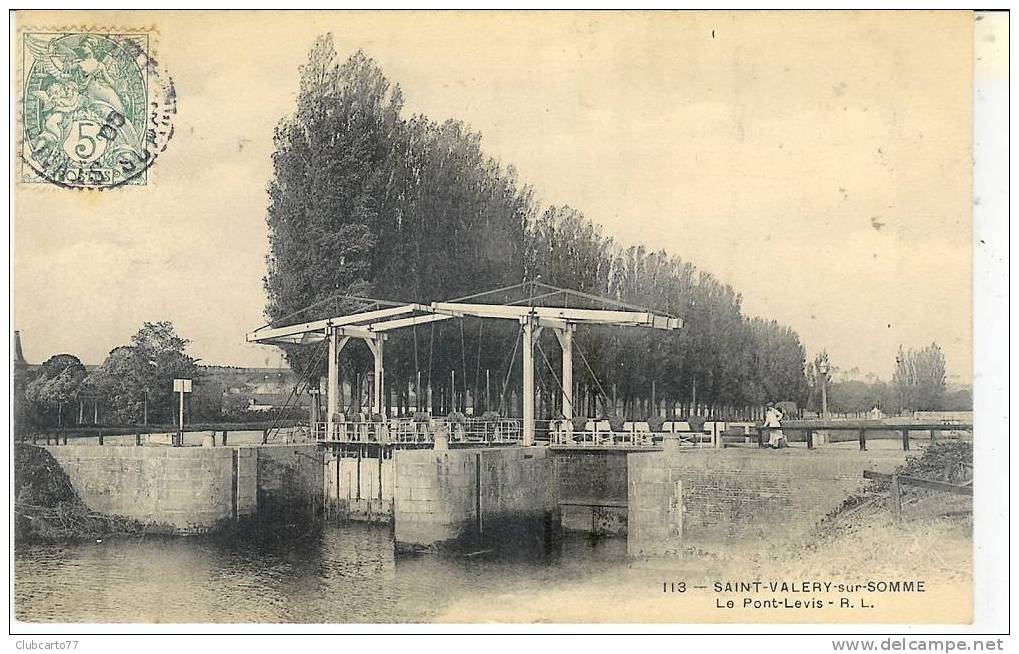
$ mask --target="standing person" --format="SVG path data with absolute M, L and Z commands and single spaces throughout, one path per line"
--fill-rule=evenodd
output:
M 786 440 L 781 428 L 781 421 L 784 415 L 782 411 L 770 401 L 767 406 L 764 424 L 769 430 L 769 437 L 768 446 L 774 449 L 778 449 L 782 447 L 786 446 Z

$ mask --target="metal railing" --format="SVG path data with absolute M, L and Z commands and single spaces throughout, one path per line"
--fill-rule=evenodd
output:
M 678 421 L 665 421 L 658 430 L 653 431 L 648 422 L 624 422 L 619 429 L 613 430 L 608 420 L 590 420 L 586 422 L 583 429 L 577 429 L 572 422 L 564 420 L 549 422 L 549 440 L 552 445 L 568 447 L 635 447 L 654 448 L 660 446 L 666 437 L 676 437 L 680 445 L 686 447 L 713 447 L 725 428 L 724 423 L 705 422 L 702 431 L 693 430 L 689 423 Z
M 336 421 L 331 424 L 323 422 L 314 423 L 312 432 L 314 439 L 323 442 L 340 442 L 394 444 L 423 444 L 434 443 L 436 433 L 445 433 L 450 443 L 465 444 L 503 444 L 519 442 L 522 437 L 521 421 L 509 418 L 493 419 L 468 418 L 462 421 L 453 421 L 439 418 L 423 421 L 409 418 L 369 421 Z

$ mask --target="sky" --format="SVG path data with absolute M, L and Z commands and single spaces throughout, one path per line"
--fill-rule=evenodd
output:
M 576 207 L 623 245 L 640 243 L 679 255 L 742 292 L 744 313 L 776 320 L 798 331 L 810 357 L 824 347 L 835 366 L 890 378 L 897 349 L 937 342 L 945 352 L 950 378 L 968 383 L 972 376 L 972 18 L 967 13 L 725 13 L 269 13 L 19 13 L 18 27 L 90 24 L 156 28 L 155 57 L 174 81 L 178 103 L 174 138 L 152 167 L 147 185 L 94 192 L 16 184 L 14 223 L 14 326 L 32 363 L 64 351 L 96 364 L 147 321 L 171 320 L 192 343 L 190 352 L 210 365 L 284 366 L 277 348 L 246 344 L 244 334 L 263 324 L 267 194 L 274 125 L 295 107 L 298 69 L 317 35 L 331 31 L 341 58 L 363 48 L 404 91 L 406 113 L 460 119 L 482 134 L 484 151 L 516 169 L 542 203 Z

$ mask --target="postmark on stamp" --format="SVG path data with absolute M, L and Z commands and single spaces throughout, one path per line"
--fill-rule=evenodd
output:
M 66 188 L 103 190 L 125 185 L 147 185 L 152 165 L 167 146 L 173 134 L 173 118 L 176 111 L 176 94 L 171 80 L 152 57 L 152 34 L 145 30 L 26 30 L 21 31 L 20 119 L 20 182 L 25 183 L 47 183 Z

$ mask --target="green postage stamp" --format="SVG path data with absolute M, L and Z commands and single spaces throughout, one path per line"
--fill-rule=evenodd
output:
M 162 71 L 152 56 L 153 33 L 147 30 L 29 30 L 20 30 L 19 118 L 20 182 L 25 183 L 47 183 L 67 188 L 106 189 L 124 185 L 147 185 L 150 169 L 172 137 L 176 100 L 172 79 Z

